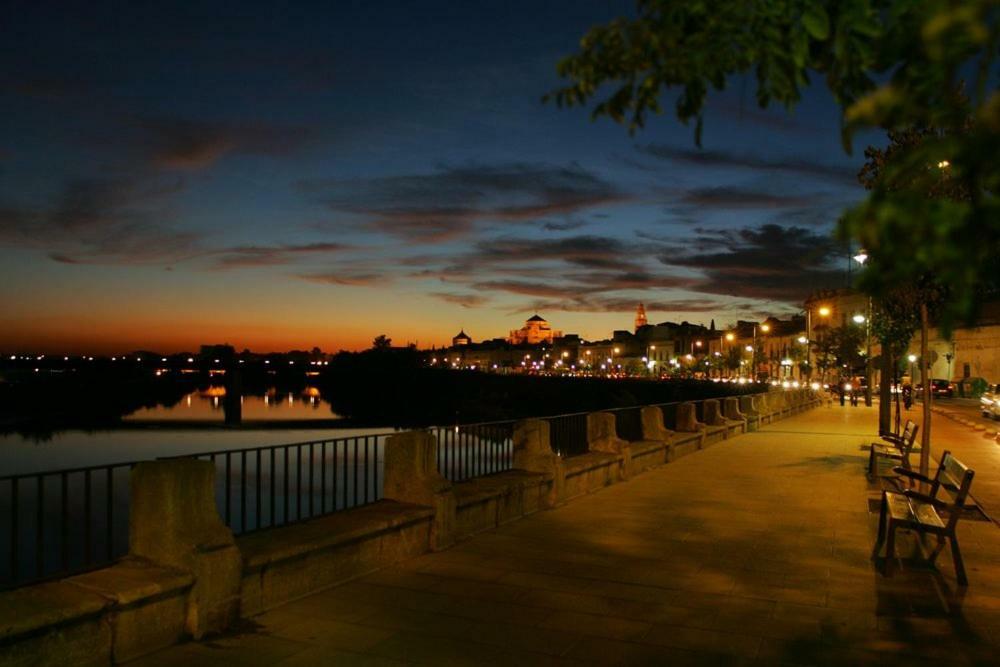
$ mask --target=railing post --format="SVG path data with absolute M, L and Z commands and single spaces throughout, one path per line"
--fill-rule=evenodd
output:
M 726 426 L 727 424 L 720 410 L 720 405 L 718 399 L 707 399 L 703 402 L 704 408 L 704 423 L 710 426 Z
M 617 437 L 616 418 L 612 412 L 597 412 L 587 414 L 587 439 L 589 451 L 602 452 L 616 454 L 622 456 L 619 472 L 619 479 L 628 479 L 632 473 L 631 447 L 627 441 Z
M 739 397 L 739 405 L 740 411 L 746 418 L 748 431 L 754 431 L 758 430 L 760 418 L 760 412 L 756 404 L 757 397 L 750 395 L 744 395 Z
M 129 555 L 192 573 L 196 580 L 189 594 L 186 613 L 186 629 L 194 639 L 228 628 L 238 619 L 243 562 L 231 531 L 223 522 L 216 507 L 214 482 L 215 468 L 211 462 L 189 459 L 140 462 L 132 469 L 130 482 L 131 500 L 129 522 Z
M 674 433 L 665 427 L 664 423 L 662 410 L 657 406 L 646 406 L 641 408 L 641 418 L 643 439 L 646 440 L 665 442 L 672 438 Z
M 404 432 L 390 436 L 386 439 L 383 484 L 384 498 L 401 502 L 423 505 L 435 508 L 435 517 L 430 538 L 430 549 L 443 550 L 455 542 L 457 502 L 451 483 L 437 469 L 437 442 L 434 434 L 422 430 Z
M 723 399 L 723 416 L 728 420 L 742 422 L 742 432 L 747 432 L 747 419 L 740 409 L 740 399 L 737 397 L 727 397 Z
M 550 423 L 543 419 L 526 419 L 515 423 L 513 431 L 513 468 L 534 473 L 540 473 L 551 479 L 550 490 L 542 500 L 543 508 L 553 508 L 564 501 L 565 473 L 562 458 L 552 450 L 550 436 Z

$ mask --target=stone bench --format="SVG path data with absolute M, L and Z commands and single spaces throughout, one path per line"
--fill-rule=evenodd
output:
M 0 593 L 0 658 L 0 663 L 7 665 L 70 664 L 76 665 L 103 664 L 130 660 L 181 641 L 185 633 L 186 599 L 194 580 L 190 574 L 156 566 L 137 559 L 126 558 L 112 566 L 70 578 Z
M 236 539 L 244 560 L 241 594 L 241 611 L 244 616 L 254 615 L 288 601 L 357 577 L 389 564 L 424 553 L 430 549 L 430 534 L 435 512 L 431 507 L 382 499 L 372 504 L 300 523 L 257 532 Z
M 502 525 L 536 512 L 545 507 L 550 484 L 545 474 L 520 470 L 510 470 L 454 484 L 453 488 L 456 498 L 456 538 L 461 539 Z

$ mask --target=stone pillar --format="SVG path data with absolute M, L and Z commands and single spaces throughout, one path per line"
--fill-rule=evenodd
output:
M 238 619 L 243 568 L 242 558 L 231 531 L 221 519 L 216 508 L 214 483 L 215 467 L 211 462 L 192 459 L 140 462 L 131 472 L 130 485 L 129 552 L 132 556 L 191 573 L 196 579 L 187 599 L 185 629 L 195 639 L 226 629 Z
M 726 397 L 723 404 L 725 418 L 731 420 L 736 420 L 740 421 L 745 420 L 745 416 L 740 412 L 740 399 L 737 397 Z
M 757 405 L 758 396 L 745 395 L 740 397 L 739 398 L 739 404 L 740 412 L 749 419 L 759 417 L 760 411 Z
M 676 430 L 679 432 L 696 432 L 703 431 L 705 427 L 704 423 L 697 421 L 696 412 L 696 406 L 691 402 L 684 402 L 677 406 L 676 419 Z
M 588 413 L 587 420 L 587 427 L 588 449 L 592 451 L 609 453 L 622 455 L 621 478 L 628 478 L 631 473 L 631 449 L 628 442 L 618 437 L 616 427 L 615 414 L 608 412 Z
M 641 408 L 641 415 L 643 439 L 648 440 L 665 442 L 673 436 L 673 432 L 667 429 L 664 424 L 662 411 L 659 407 L 649 406 Z
M 719 401 L 715 399 L 707 399 L 703 401 L 704 411 L 704 420 L 707 425 L 713 426 L 726 425 L 726 422 L 721 413 Z
M 388 437 L 385 444 L 384 498 L 398 501 L 432 507 L 436 511 L 431 533 L 431 550 L 439 550 L 449 547 L 455 540 L 457 502 L 450 482 L 437 470 L 437 441 L 432 433 L 422 430 L 404 432 Z
M 750 395 L 744 395 L 739 397 L 738 401 L 739 405 L 739 412 L 743 415 L 746 420 L 746 428 L 749 432 L 758 430 L 760 422 L 760 412 L 757 407 L 757 397 Z
M 785 410 L 785 397 L 782 389 L 773 390 L 768 393 L 768 401 L 772 411 L 776 415 L 780 418 L 782 417 Z
M 562 458 L 551 449 L 550 426 L 549 421 L 542 419 L 528 419 L 515 422 L 513 434 L 513 468 L 546 475 L 551 477 L 551 488 L 543 503 L 545 507 L 551 508 L 561 503 L 564 497 L 565 475 Z

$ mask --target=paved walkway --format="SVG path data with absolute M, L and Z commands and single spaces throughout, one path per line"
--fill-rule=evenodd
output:
M 874 429 L 875 417 L 871 408 L 821 408 L 717 445 L 621 484 L 466 541 L 447 551 L 429 555 L 287 605 L 255 619 L 242 633 L 208 642 L 174 647 L 141 661 L 142 665 L 273 664 L 445 665 L 696 664 L 998 664 L 995 651 L 1000 643 L 1000 528 L 989 522 L 963 522 L 959 531 L 971 583 L 964 595 L 957 595 L 951 561 L 942 555 L 937 573 L 905 560 L 889 579 L 875 572 L 869 557 L 878 518 L 868 510 L 879 489 L 864 478 L 867 455 L 860 446 Z

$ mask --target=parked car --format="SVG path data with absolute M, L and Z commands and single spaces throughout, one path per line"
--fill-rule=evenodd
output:
M 989 385 L 988 390 L 982 394 L 980 399 L 981 403 L 982 415 L 988 417 L 995 419 L 1000 419 L 1000 384 Z
M 947 380 L 943 379 L 932 379 L 931 382 L 932 394 L 935 398 L 940 397 L 945 397 L 949 398 L 954 397 L 955 385 Z M 922 395 L 923 389 L 922 384 L 918 384 L 916 387 L 916 395 Z

